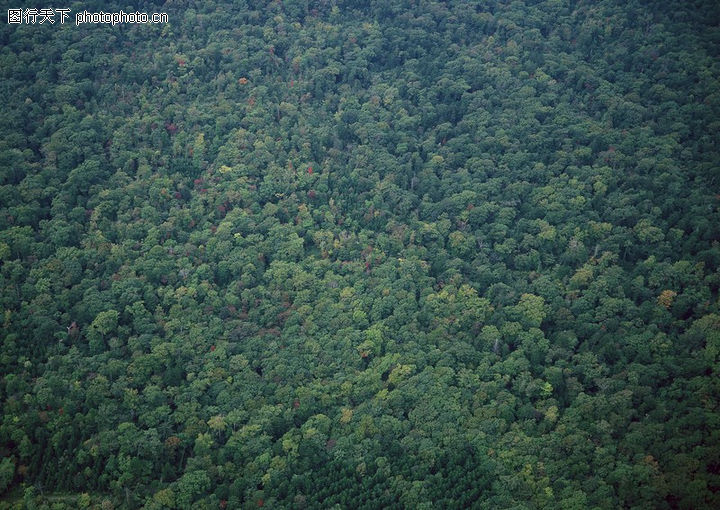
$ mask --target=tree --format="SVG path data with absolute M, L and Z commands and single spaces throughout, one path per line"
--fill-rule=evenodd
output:
M 4 493 L 10 486 L 14 478 L 15 474 L 15 464 L 10 457 L 4 457 L 0 463 L 0 493 Z
M 0 400 L 0 483 L 9 498 L 15 481 L 25 483 L 27 506 L 117 506 L 158 508 L 331 507 L 718 507 L 717 436 L 720 266 L 717 139 L 720 96 L 715 2 L 699 0 L 649 12 L 643 2 L 465 2 L 461 0 L 297 2 L 196 2 L 191 10 L 167 2 L 171 23 L 148 24 L 138 31 L 104 26 L 72 32 L 0 24 L 0 70 L 5 98 L 0 131 Z M 170 51 L 157 52 L 158 38 Z
M 518 318 L 525 327 L 540 327 L 546 316 L 545 305 L 545 300 L 541 297 L 530 293 L 526 293 L 521 295 L 520 299 L 514 310 Z
M 105 347 L 106 336 L 116 331 L 119 315 L 116 310 L 109 310 L 98 314 L 90 325 L 88 331 L 88 338 L 90 345 L 91 352 L 97 354 L 103 351 Z
M 177 505 L 182 508 L 188 508 L 211 488 L 211 482 L 210 478 L 204 470 L 188 471 L 176 482 L 174 492 L 177 494 L 175 500 Z

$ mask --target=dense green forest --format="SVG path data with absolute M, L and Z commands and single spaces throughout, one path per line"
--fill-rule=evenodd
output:
M 0 332 L 0 509 L 436 508 L 679 509 L 720 508 L 720 8 L 715 1 L 585 0 L 329 0 L 113 2 L 86 0 L 57 7 L 81 10 L 168 12 L 168 24 L 74 25 L 0 24 Z

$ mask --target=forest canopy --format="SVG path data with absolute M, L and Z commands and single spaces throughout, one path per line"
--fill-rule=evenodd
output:
M 329 0 L 110 2 L 68 2 L 72 17 L 64 24 L 0 24 L 0 336 L 0 509 L 409 508 L 720 509 L 720 10 L 714 1 L 663 2 L 650 0 L 394 1 Z M 167 24 L 74 24 L 72 12 L 167 12 Z

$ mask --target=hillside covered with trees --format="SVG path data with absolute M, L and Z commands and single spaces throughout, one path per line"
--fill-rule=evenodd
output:
M 65 7 L 78 10 L 168 12 L 169 23 L 152 25 L 0 24 L 0 336 L 0 509 L 143 508 L 150 509 L 333 508 L 720 509 L 720 9 L 715 1 L 587 0 L 330 0 L 111 2 L 84 0 Z

